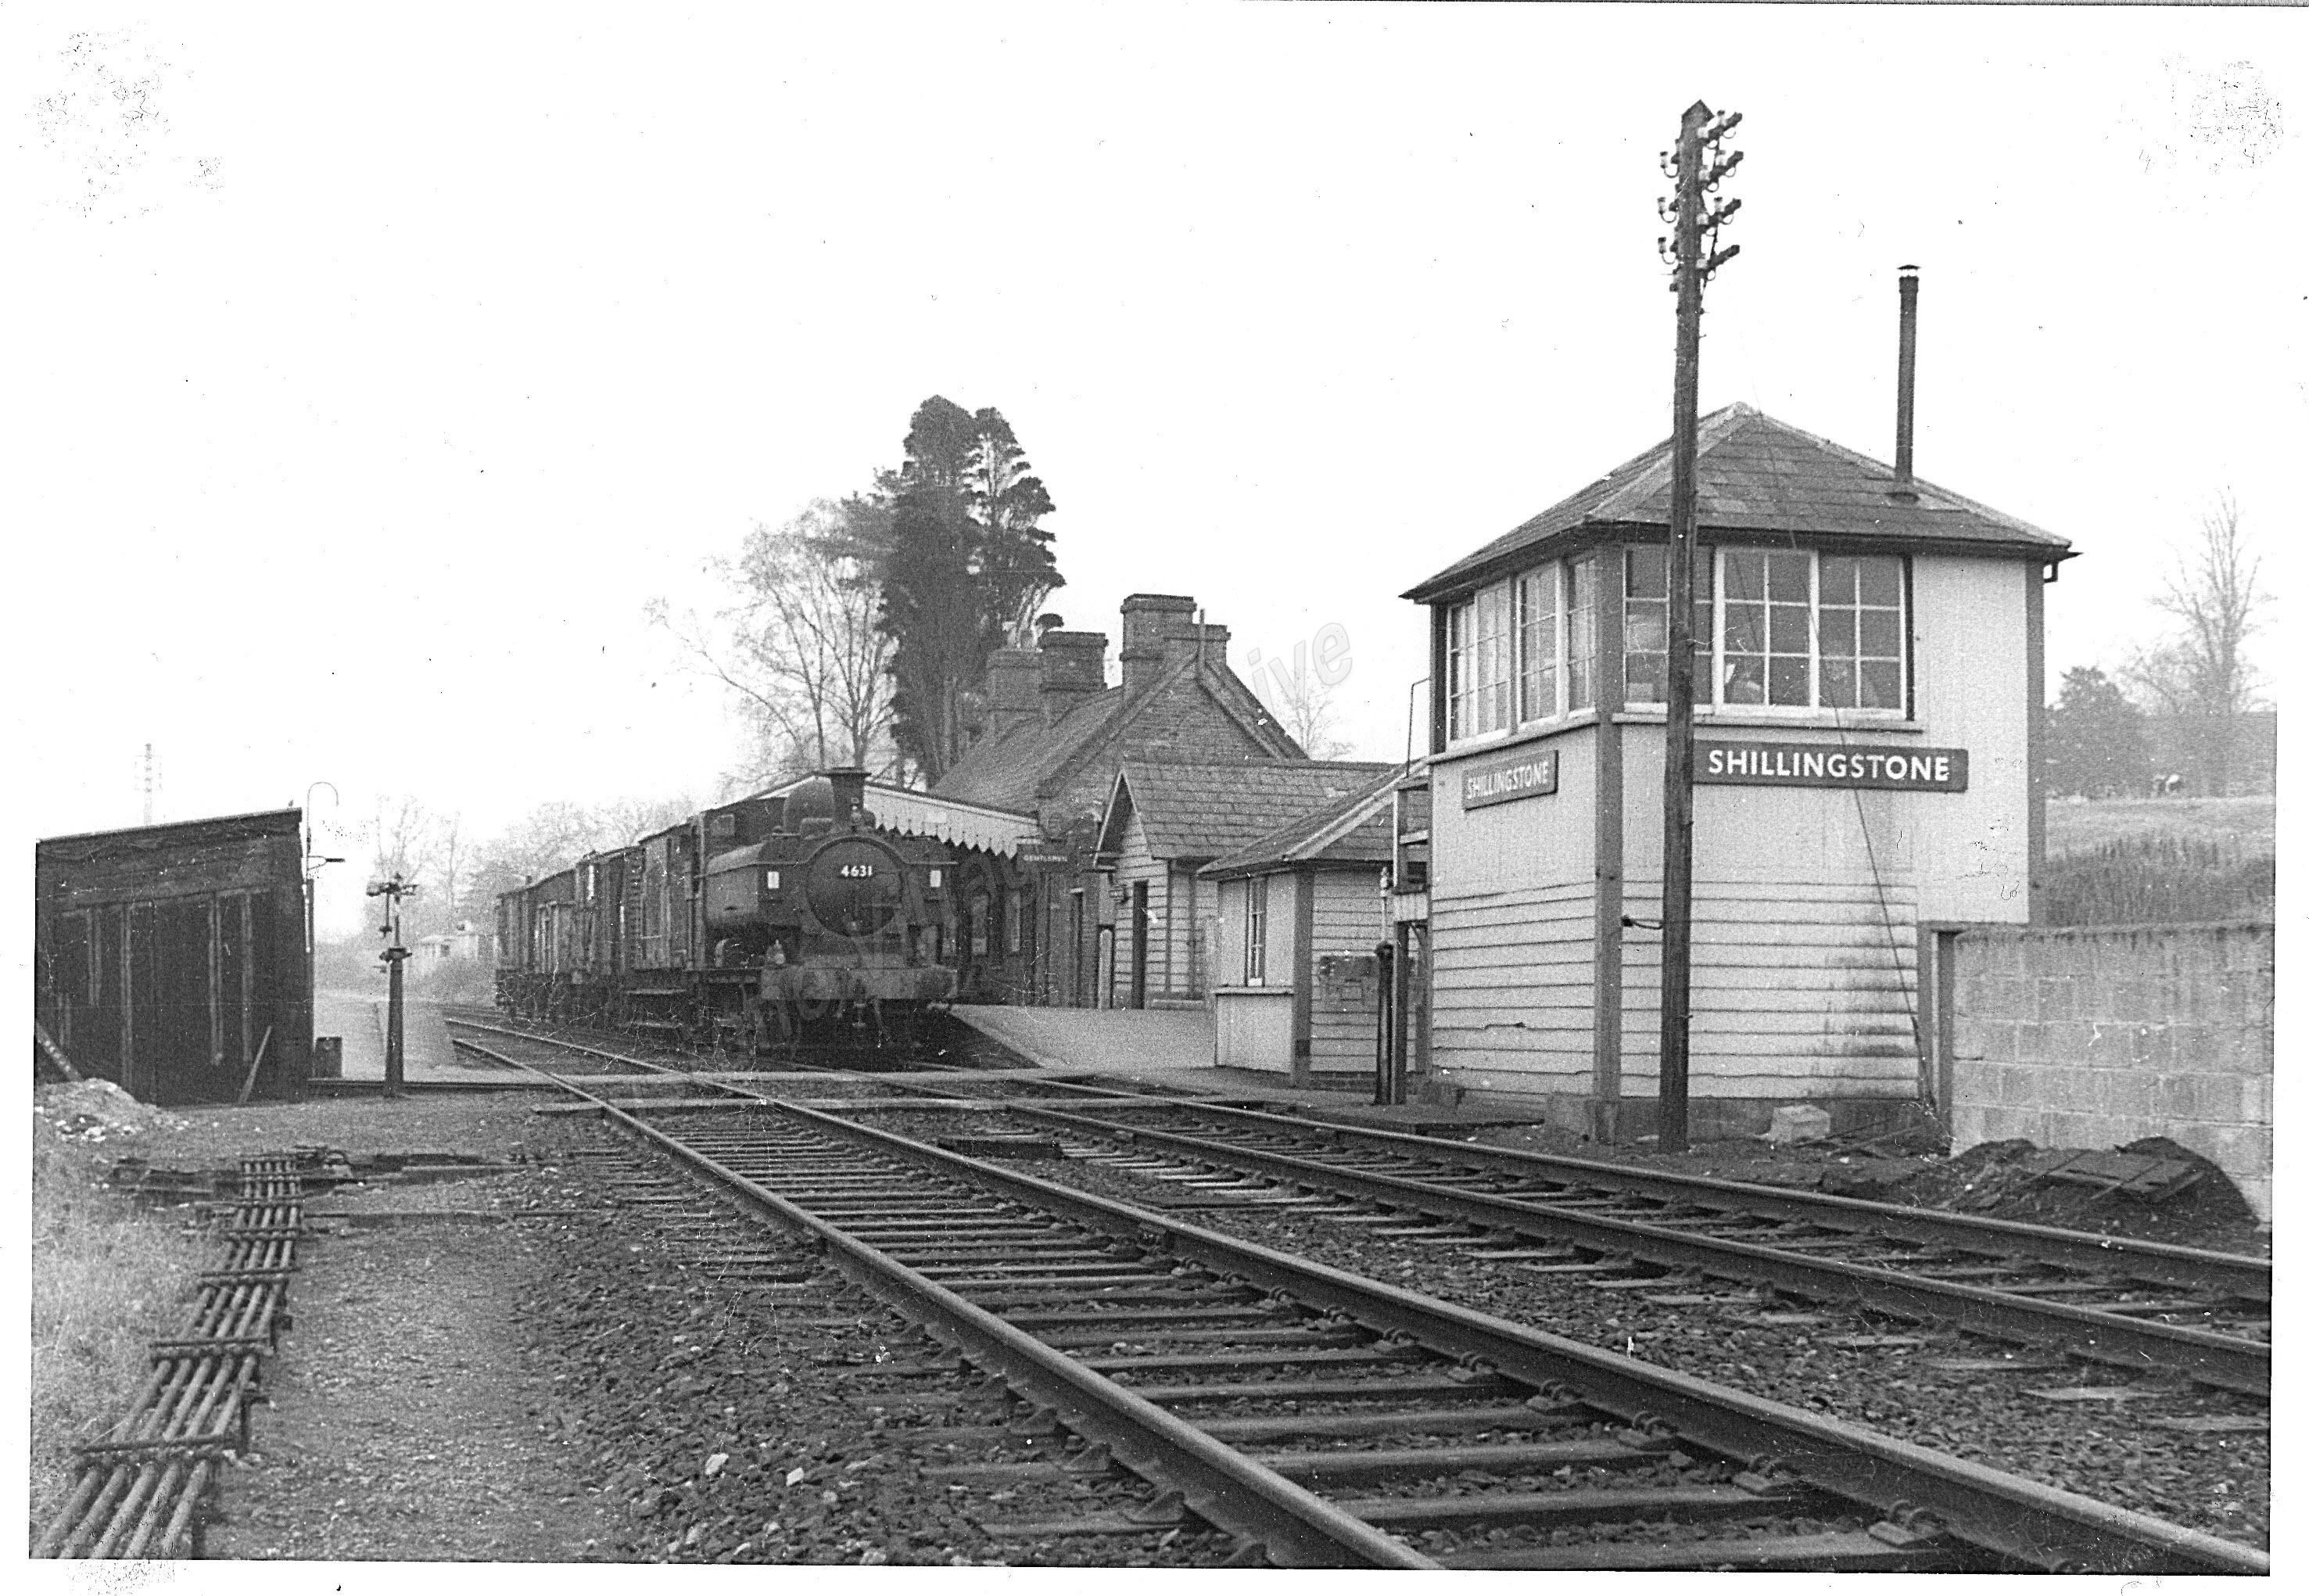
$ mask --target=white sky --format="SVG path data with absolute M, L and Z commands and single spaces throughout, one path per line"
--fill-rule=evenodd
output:
M 1923 265 L 1919 474 L 2069 536 L 2083 553 L 2049 594 L 2049 669 L 2116 661 L 2149 629 L 2161 548 L 2228 486 L 2265 550 L 2296 542 L 2309 368 L 2300 195 L 2309 193 L 2309 20 L 2297 12 L 1732 8 L 123 8 L 82 4 L 0 12 L 9 316 L 4 338 L 19 839 L 136 823 L 138 750 L 157 745 L 167 820 L 297 803 L 321 779 L 342 794 L 341 853 L 379 792 L 412 792 L 485 833 L 544 801 L 706 791 L 737 750 L 715 690 L 680 673 L 643 603 L 708 600 L 697 568 L 761 520 L 864 486 L 929 394 L 1005 412 L 1051 489 L 1068 623 L 1119 636 L 1118 602 L 1137 589 L 1194 594 L 1232 631 L 1238 669 L 1340 623 L 1353 640 L 1344 726 L 1366 756 L 1396 755 L 1424 633 L 1399 591 L 1666 434 L 1673 306 L 1655 249 L 1659 152 L 1691 99 L 1743 112 L 1737 259 L 1710 291 L 1702 405 L 1742 400 L 1879 457 L 1890 457 L 1897 265 Z M 358 924 L 359 863 L 333 871 L 324 929 Z

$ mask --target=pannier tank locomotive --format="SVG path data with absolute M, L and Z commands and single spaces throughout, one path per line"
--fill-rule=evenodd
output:
M 710 809 L 625 848 L 591 854 L 563 871 L 499 897 L 497 1003 L 515 1017 L 602 1025 L 762 1054 L 778 1045 L 811 1043 L 906 1049 L 926 1007 L 954 997 L 951 851 L 944 843 L 881 831 L 864 805 L 865 773 L 836 769 L 784 790 Z

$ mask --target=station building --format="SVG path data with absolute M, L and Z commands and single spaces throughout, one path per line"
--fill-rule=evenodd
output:
M 1107 683 L 1107 634 L 1050 629 L 1032 649 L 998 649 L 989 661 L 987 722 L 976 740 L 930 792 L 939 802 L 1028 821 L 1033 844 L 981 851 L 961 865 L 960 902 L 967 923 L 962 978 L 964 1002 L 1106 1007 L 1145 1002 L 1146 988 L 1129 984 L 1129 964 L 1118 965 L 1116 943 L 1135 905 L 1121 901 L 1097 854 L 1102 820 L 1125 759 L 1189 759 L 1215 765 L 1304 760 L 1304 751 L 1226 663 L 1229 629 L 1203 620 L 1191 596 L 1141 593 L 1124 600 L 1119 683 Z
M 1844 1130 L 1934 1096 L 1919 1034 L 1958 930 L 2028 922 L 2042 856 L 2043 588 L 2071 551 L 2062 538 L 1737 403 L 1703 418 L 1699 430 L 1691 1123 L 1695 1138 L 1761 1130 L 1777 1105 L 1816 1103 Z M 1669 444 L 1660 444 L 1409 590 L 1431 615 L 1432 731 L 1425 790 L 1401 794 L 1397 916 L 1421 915 L 1431 1087 L 1545 1104 L 1550 1120 L 1617 1140 L 1646 1132 L 1657 1089 Z
M 1279 1073 L 1302 1087 L 1326 1077 L 1361 1087 L 1370 1083 L 1380 1062 L 1386 989 L 1392 972 L 1377 950 L 1389 936 L 1388 873 L 1393 859 L 1394 794 L 1399 766 L 1362 766 L 1363 776 L 1343 793 L 1200 869 L 1201 885 L 1214 903 L 1212 945 L 1215 1063 L 1223 1067 Z
M 1353 796 L 1397 768 L 1366 762 L 1263 759 L 1217 762 L 1146 757 L 1124 759 L 1105 807 L 1093 863 L 1107 878 L 1115 911 L 1113 1007 L 1208 1007 L 1215 994 L 1244 985 L 1243 963 L 1222 942 L 1220 884 L 1204 868 L 1258 844 L 1283 821 L 1288 826 Z M 1258 978 L 1267 1001 L 1292 995 L 1293 966 L 1286 940 L 1297 924 L 1290 897 L 1301 870 L 1314 870 L 1314 860 L 1281 859 L 1274 866 L 1284 878 L 1276 900 L 1286 918 L 1272 933 L 1278 956 L 1274 981 Z M 1375 884 L 1364 891 L 1370 911 L 1384 917 Z M 1384 923 L 1359 936 L 1364 955 Z

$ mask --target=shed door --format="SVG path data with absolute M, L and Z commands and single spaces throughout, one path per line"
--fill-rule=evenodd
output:
M 76 1010 L 73 1018 L 74 1038 L 66 1049 L 82 1072 L 108 1078 L 125 1088 L 125 959 L 126 915 L 123 905 L 104 905 L 88 912 L 90 958 L 86 1010 Z
M 259 1037 L 248 1029 L 248 989 L 252 970 L 249 954 L 248 894 L 221 895 L 217 901 L 215 985 L 218 1048 L 230 1095 L 237 1096 Z
M 303 961 L 301 935 L 285 913 L 288 906 L 281 894 L 270 890 L 252 893 L 246 897 L 246 1010 L 242 1029 L 246 1046 L 236 1063 L 229 1042 L 227 1048 L 229 1094 L 236 1096 L 260 1048 L 264 1061 L 254 1089 L 258 1096 L 288 1096 L 292 1089 L 288 1071 L 305 1044 L 291 1037 Z
M 211 900 L 134 905 L 131 912 L 131 995 L 134 1044 L 128 1090 L 142 1100 L 160 1104 L 213 1101 L 231 1095 L 219 1087 L 224 1071 L 215 1051 L 212 993 L 213 944 Z

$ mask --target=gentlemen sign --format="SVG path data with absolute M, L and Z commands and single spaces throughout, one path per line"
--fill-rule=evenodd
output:
M 1789 742 L 1699 742 L 1695 746 L 1694 781 L 1705 784 L 1820 786 L 1957 793 L 1967 790 L 1969 752 L 1962 749 L 1890 749 Z
M 1467 810 L 1557 792 L 1558 784 L 1558 753 L 1552 749 L 1523 751 L 1467 766 L 1462 772 L 1462 804 Z

